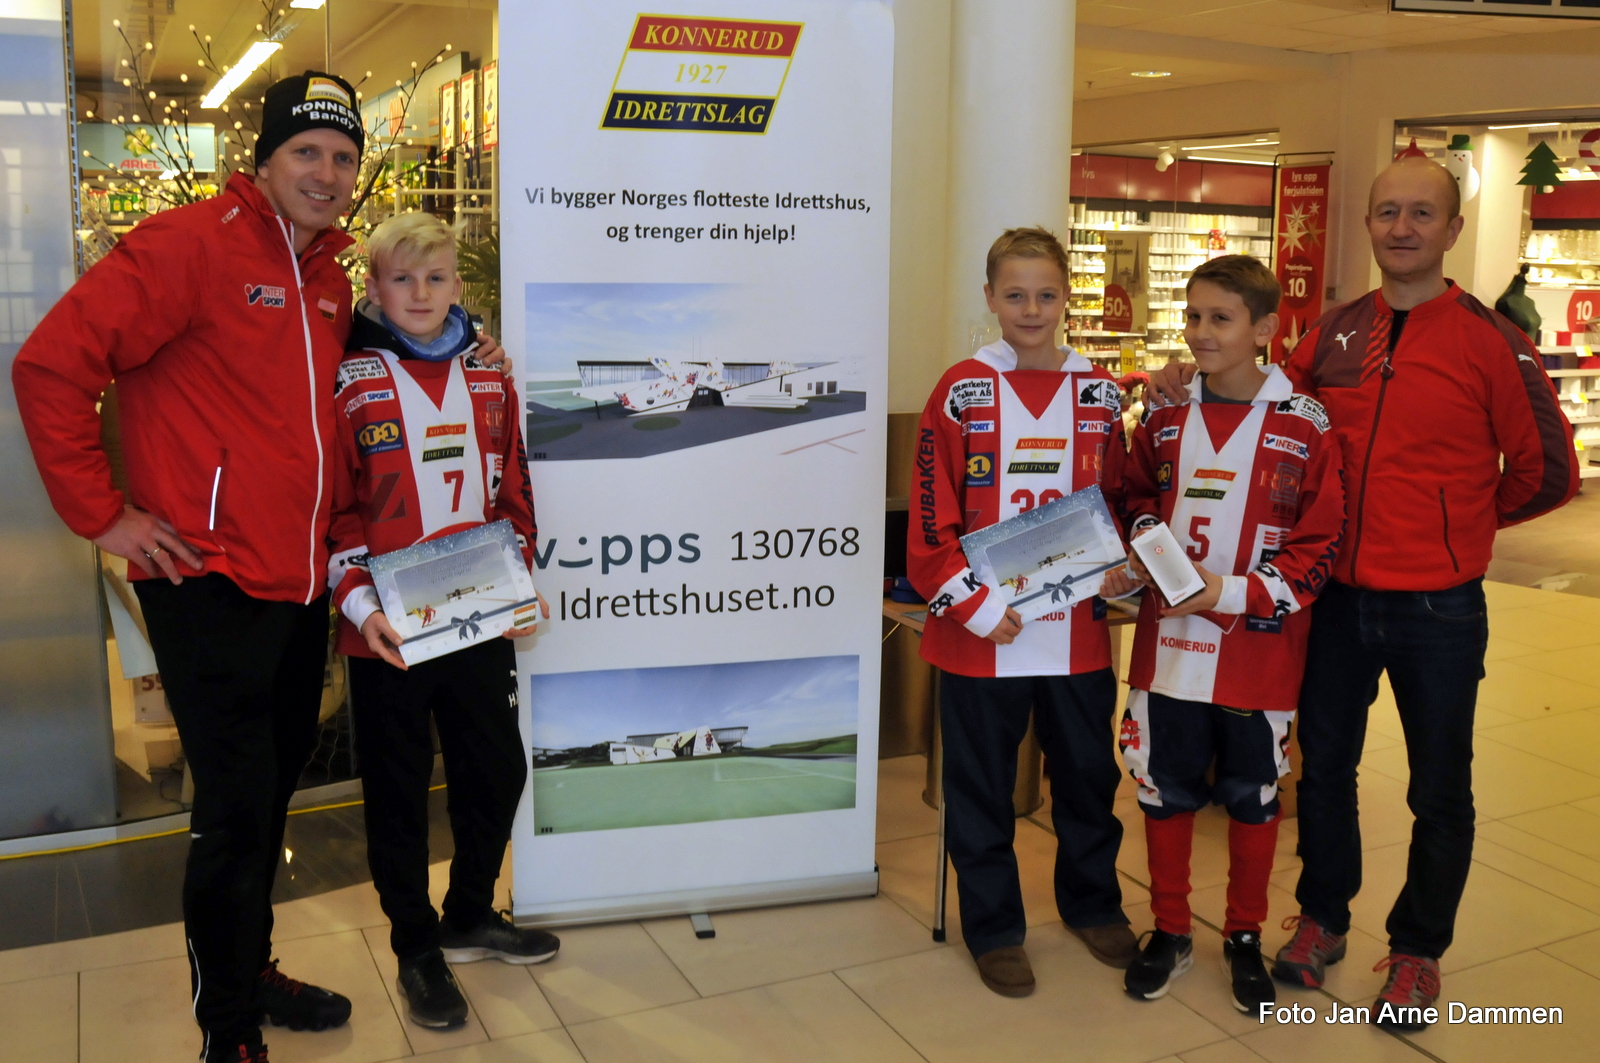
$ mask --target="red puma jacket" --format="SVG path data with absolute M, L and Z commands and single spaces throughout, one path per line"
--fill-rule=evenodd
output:
M 1537 517 L 1567 502 L 1577 491 L 1579 479 L 1572 431 L 1534 348 L 1514 324 L 1451 282 L 1448 292 L 1411 310 L 1391 351 L 1394 314 L 1377 290 L 1325 314 L 1300 342 L 1283 368 L 1298 388 L 1314 396 L 1325 408 L 1342 450 L 1348 522 L 1345 544 L 1333 573 L 1338 581 L 1372 590 L 1442 590 L 1485 574 L 1497 529 Z
M 309 603 L 324 591 L 326 575 L 335 374 L 350 326 L 351 288 L 334 255 L 352 242 L 345 234 L 325 229 L 296 257 L 290 223 L 280 218 L 250 178 L 236 173 L 217 198 L 151 216 L 120 240 L 44 317 L 15 358 L 12 374 L 18 409 L 53 507 L 72 531 L 89 540 L 108 532 L 123 514 L 124 494 L 113 488 L 96 405 L 109 382 L 116 379 L 128 489 L 127 501 L 168 521 L 203 558 L 204 572 L 224 574 L 254 598 Z

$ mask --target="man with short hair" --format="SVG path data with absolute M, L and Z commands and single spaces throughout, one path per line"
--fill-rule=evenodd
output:
M 1356 780 L 1370 706 L 1387 671 L 1405 733 L 1410 770 L 1407 802 L 1415 817 L 1405 885 L 1389 917 L 1388 979 L 1373 1008 L 1373 1021 L 1393 1030 L 1417 1031 L 1440 992 L 1439 959 L 1449 944 L 1471 861 L 1474 827 L 1471 775 L 1473 716 L 1488 634 L 1483 583 L 1496 529 L 1531 519 L 1568 502 L 1579 486 L 1572 433 L 1533 346 L 1516 327 L 1443 276 L 1443 258 L 1461 232 L 1459 187 L 1447 171 L 1429 159 L 1412 157 L 1391 164 L 1373 181 L 1366 220 L 1382 287 L 1327 313 L 1304 337 L 1283 367 L 1293 382 L 1320 402 L 1342 447 L 1348 524 L 1331 580 L 1314 608 L 1300 706 L 1299 842 L 1302 860 L 1294 938 L 1278 953 L 1273 976 L 1296 986 L 1319 987 L 1327 965 L 1342 958 L 1362 868 Z M 1151 375 L 1162 396 L 1177 402 L 1194 367 L 1173 365 Z
M 13 381 L 21 416 L 52 504 L 70 529 L 127 560 L 195 786 L 183 907 L 197 1018 L 208 1062 L 265 1063 L 260 1022 L 317 1030 L 342 1025 L 350 1015 L 349 999 L 281 975 L 271 953 L 271 888 L 282 845 L 288 803 L 315 741 L 329 631 L 326 580 L 334 436 L 333 386 L 351 321 L 351 286 L 334 256 L 353 241 L 332 227 L 351 202 L 365 136 L 351 85 L 334 75 L 310 71 L 275 83 L 265 94 L 254 178 L 235 173 L 219 197 L 148 217 L 87 272 L 42 320 L 14 360 Z M 97 401 L 112 378 L 117 381 L 128 493 L 116 491 L 101 443 Z

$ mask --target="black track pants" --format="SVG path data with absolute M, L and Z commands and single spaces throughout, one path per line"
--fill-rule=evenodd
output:
M 391 946 L 398 957 L 408 960 L 438 947 L 439 921 L 428 894 L 428 787 L 433 765 L 433 748 L 428 723 L 431 715 L 437 727 L 448 781 L 448 807 L 455 847 L 442 917 L 456 930 L 471 930 L 493 916 L 493 892 L 528 771 L 519 731 L 514 645 L 499 637 L 417 665 L 404 672 L 376 659 L 350 657 L 352 704 L 364 790 L 369 862 L 384 912 L 391 921 Z
M 325 594 L 308 605 L 253 599 L 223 575 L 209 574 L 174 585 L 164 579 L 135 582 L 162 679 L 193 778 L 194 798 L 183 902 L 196 1020 L 208 1035 L 235 1036 L 257 1027 L 261 1017 L 255 1001 L 258 976 L 271 958 L 271 889 L 282 845 L 287 807 L 314 744 L 325 669 L 329 612 Z

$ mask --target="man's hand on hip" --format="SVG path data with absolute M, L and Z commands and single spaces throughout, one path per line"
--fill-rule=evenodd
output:
M 1173 363 L 1149 371 L 1149 382 L 1145 388 L 1143 399 L 1147 408 L 1169 405 L 1179 405 L 1189 401 L 1188 385 L 1197 373 L 1197 367 L 1190 363 Z
M 173 558 L 180 560 L 197 573 L 204 568 L 200 556 L 179 537 L 171 524 L 131 505 L 126 505 L 124 514 L 110 531 L 94 540 L 95 545 L 104 551 L 125 558 L 152 577 L 164 574 L 174 585 L 184 581 Z

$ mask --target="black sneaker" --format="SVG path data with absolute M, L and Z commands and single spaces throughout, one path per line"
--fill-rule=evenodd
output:
M 351 1015 L 351 1001 L 338 993 L 290 978 L 278 970 L 278 961 L 274 960 L 260 973 L 258 985 L 258 1001 L 266 1022 L 297 1031 L 321 1031 L 343 1025 Z
M 1134 960 L 1126 972 L 1124 982 L 1126 991 L 1135 998 L 1147 1000 L 1159 999 L 1168 993 L 1171 980 L 1187 972 L 1193 963 L 1192 935 L 1174 935 L 1157 929 L 1145 932 L 1149 939 L 1139 957 Z
M 208 1034 L 201 1058 L 204 1063 L 268 1063 L 267 1049 L 258 1031 L 241 1037 L 213 1037 Z
M 458 933 L 442 923 L 440 929 L 440 944 L 446 961 L 453 964 L 473 962 L 487 958 L 496 958 L 508 963 L 522 965 L 542 963 L 555 958 L 560 948 L 559 938 L 549 932 L 532 928 L 518 928 L 510 920 L 506 911 L 493 913 L 492 920 L 471 931 Z
M 1232 1003 L 1240 1012 L 1259 1016 L 1261 1004 L 1275 1004 L 1275 991 L 1262 956 L 1259 932 L 1235 931 L 1223 943 L 1223 966 L 1232 979 Z
M 432 1029 L 447 1029 L 462 1026 L 468 1018 L 468 1005 L 453 974 L 439 951 L 434 950 L 416 959 L 400 961 L 397 988 L 406 1001 L 408 1018 L 417 1025 Z

